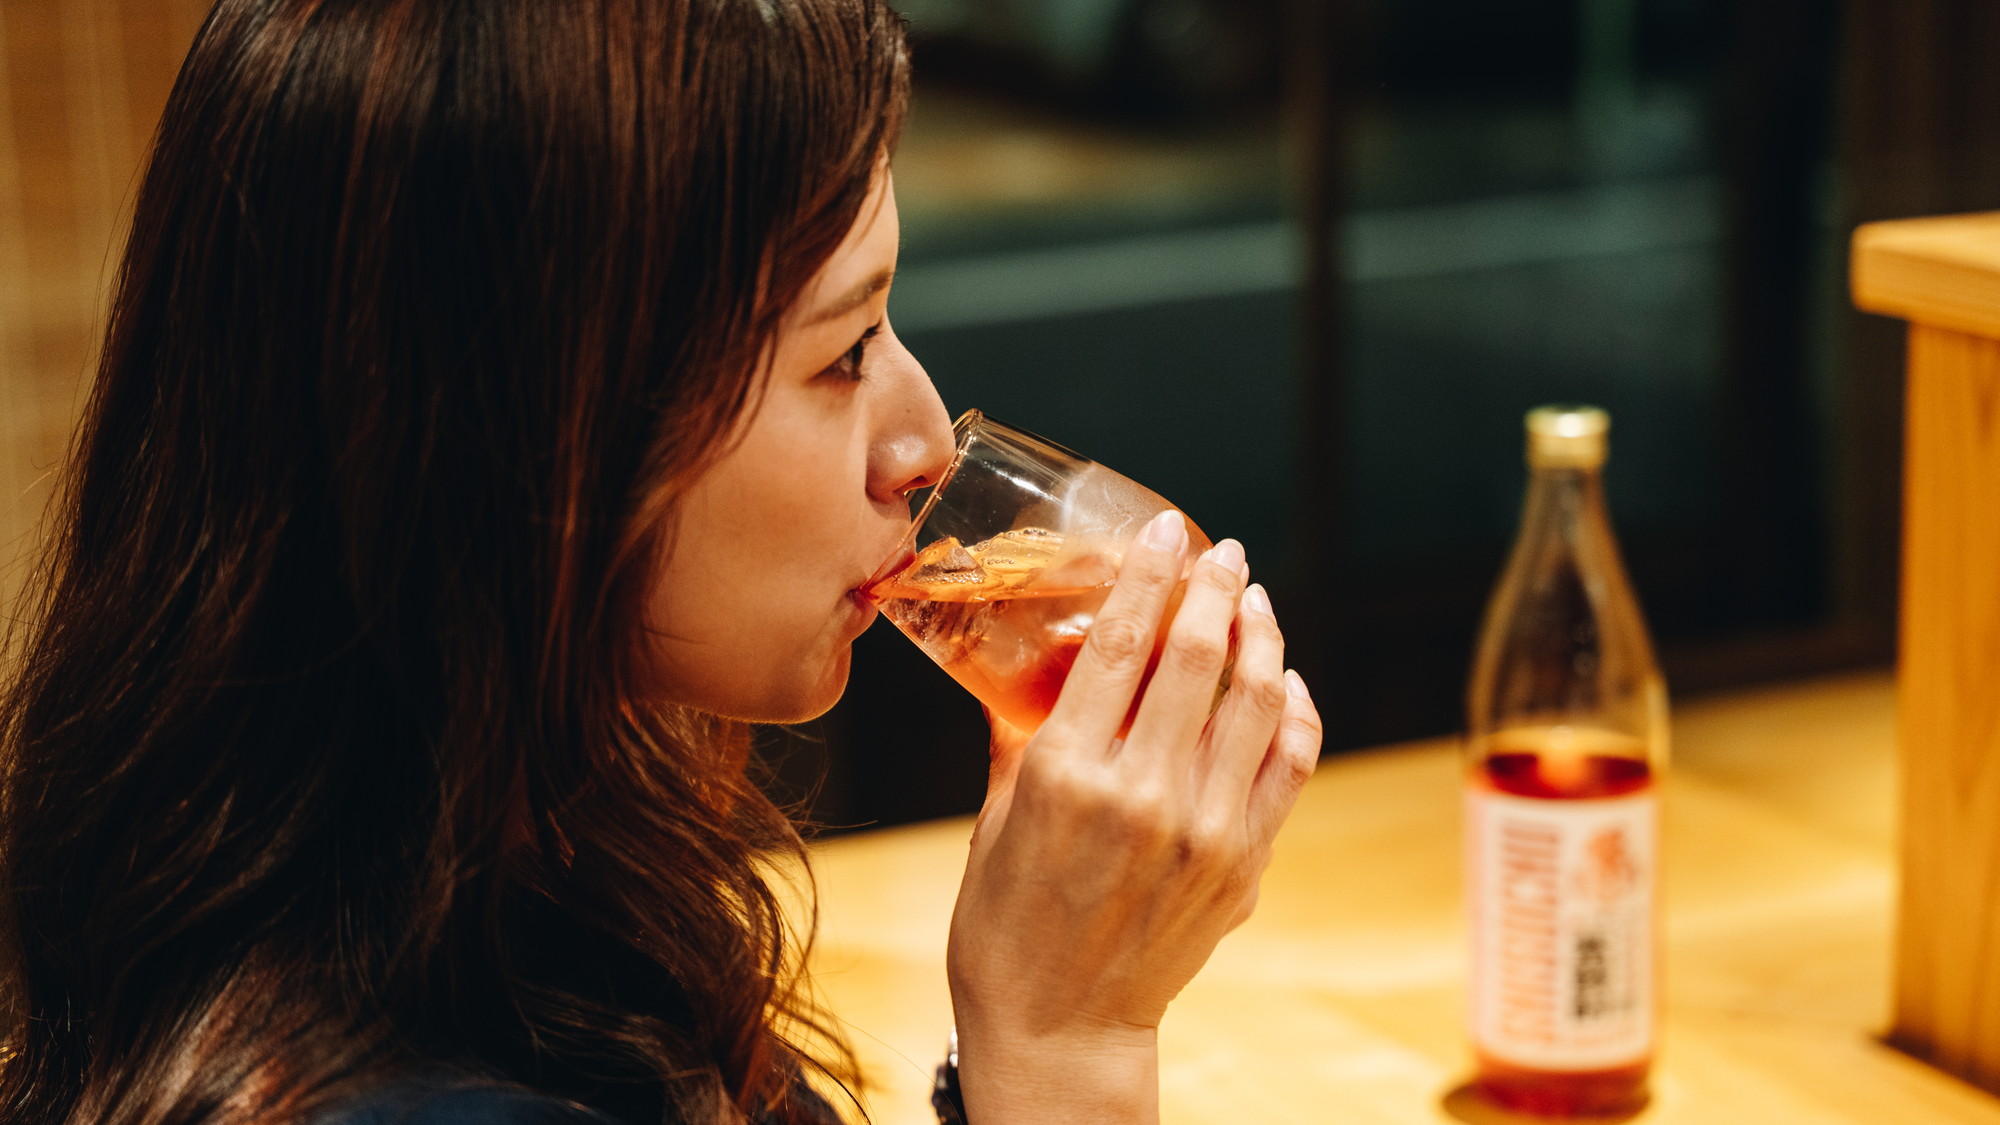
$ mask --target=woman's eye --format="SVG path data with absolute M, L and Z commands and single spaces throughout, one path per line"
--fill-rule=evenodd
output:
M 861 368 L 868 344 L 879 332 L 882 326 L 880 322 L 867 329 L 857 341 L 842 356 L 826 369 L 826 374 L 836 375 L 849 381 L 857 382 L 861 380 L 863 374 Z

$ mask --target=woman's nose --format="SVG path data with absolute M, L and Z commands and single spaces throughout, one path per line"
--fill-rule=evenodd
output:
M 886 325 L 875 378 L 884 395 L 877 418 L 875 439 L 871 445 L 870 488 L 876 498 L 885 503 L 901 503 L 910 491 L 936 483 L 949 464 L 956 445 L 949 414 L 924 368 Z

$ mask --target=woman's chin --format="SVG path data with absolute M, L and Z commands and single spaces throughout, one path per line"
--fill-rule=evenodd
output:
M 745 702 L 735 707 L 718 709 L 734 718 L 753 723 L 780 725 L 803 723 L 819 718 L 839 702 L 848 681 L 851 662 L 851 647 L 843 645 L 835 656 L 816 674 L 802 674 L 783 684 L 776 684 L 758 700 Z

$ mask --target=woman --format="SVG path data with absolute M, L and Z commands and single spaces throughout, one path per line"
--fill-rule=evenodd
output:
M 795 829 L 745 777 L 746 722 L 799 721 L 832 704 L 869 611 L 853 594 L 907 522 L 903 496 L 941 471 L 951 440 L 942 404 L 884 316 L 898 233 L 887 159 L 908 93 L 900 22 L 874 0 L 221 0 L 175 86 L 141 191 L 106 344 L 5 711 L 0 837 L 9 1058 L 0 1072 L 5 1121 L 45 1123 L 822 1121 L 852 1065 L 797 992 L 799 955 L 763 873 L 802 854 Z M 1145 1121 L 1155 1114 L 1154 1034 L 1163 1007 L 1249 906 L 1269 843 L 1317 753 L 1317 721 L 1233 543 L 1200 563 L 1130 737 L 1114 741 L 1186 546 L 1172 519 L 1134 550 L 1054 716 L 1032 741 L 997 731 L 994 783 L 970 857 L 948 951 L 970 1121 Z M 1205 711 L 1232 629 L 1240 641 L 1231 689 L 1212 723 Z

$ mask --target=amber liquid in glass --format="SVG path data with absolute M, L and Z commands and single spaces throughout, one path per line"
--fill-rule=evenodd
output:
M 958 682 L 1008 724 L 1031 734 L 1047 718 L 1083 645 L 1087 630 L 1109 593 L 1123 552 L 1113 545 L 1071 541 L 1043 528 L 1019 528 L 969 546 L 949 537 L 935 541 L 865 590 L 885 616 Z M 1183 593 L 1177 588 L 1158 634 L 1133 709 L 1158 663 L 1166 631 Z M 1208 541 L 1190 526 L 1191 551 L 1207 550 Z M 1120 737 L 1129 729 L 1134 714 L 1128 712 Z

